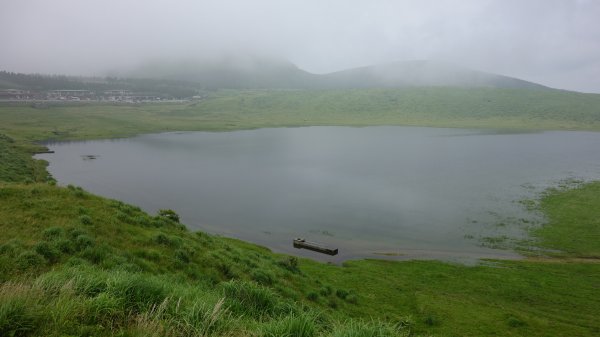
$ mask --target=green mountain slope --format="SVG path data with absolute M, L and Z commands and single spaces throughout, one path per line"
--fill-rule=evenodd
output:
M 19 88 L 33 90 L 72 89 L 82 89 L 98 91 L 113 89 L 124 89 L 138 91 L 147 91 L 173 95 L 177 97 L 190 97 L 200 90 L 207 89 L 307 89 L 311 90 L 332 89 L 336 90 L 345 89 L 432 87 L 498 88 L 548 90 L 546 86 L 510 77 L 482 72 L 443 63 L 427 61 L 415 61 L 401 62 L 350 69 L 328 74 L 313 74 L 305 71 L 287 61 L 254 57 L 226 57 L 218 59 L 186 60 L 180 61 L 154 61 L 129 71 L 123 71 L 116 77 L 94 78 L 58 76 L 50 76 L 35 74 L 22 74 L 0 71 L 0 88 L 12 89 Z
M 435 86 L 458 87 L 474 87 L 536 89 L 544 90 L 549 88 L 538 84 L 510 77 L 477 71 L 448 64 L 428 61 L 408 61 L 351 69 L 329 74 L 323 75 L 321 79 L 323 86 L 334 88 L 366 88 L 389 87 L 412 87 Z
M 157 61 L 146 64 L 130 72 L 124 73 L 126 77 L 163 79 L 192 82 L 201 88 L 216 89 L 246 89 L 250 88 L 257 89 L 279 88 L 283 89 L 312 87 L 317 83 L 318 75 L 313 75 L 298 68 L 294 65 L 286 61 L 253 57 L 226 57 L 219 59 L 172 61 Z
M 204 88 L 255 89 L 337 89 L 360 88 L 390 88 L 432 86 L 510 88 L 549 89 L 545 86 L 505 76 L 476 71 L 448 64 L 428 61 L 410 61 L 356 68 L 323 75 L 309 73 L 286 61 L 252 57 L 240 58 L 230 58 L 207 60 L 190 60 L 178 62 L 169 62 L 159 61 L 145 65 L 125 75 L 136 77 L 154 78 L 194 82 Z

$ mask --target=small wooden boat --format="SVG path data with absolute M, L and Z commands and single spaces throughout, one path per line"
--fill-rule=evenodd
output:
M 338 250 L 337 248 L 333 249 L 324 247 L 321 245 L 317 243 L 306 241 L 305 239 L 301 238 L 297 238 L 293 240 L 293 244 L 294 248 L 312 250 L 317 252 L 326 254 L 331 255 L 336 255 L 338 254 Z

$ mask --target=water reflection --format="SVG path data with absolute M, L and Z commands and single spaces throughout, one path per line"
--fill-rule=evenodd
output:
M 533 197 L 544 188 L 564 178 L 596 179 L 600 177 L 600 134 L 587 132 L 557 132 L 511 133 L 481 130 L 404 127 L 309 127 L 300 128 L 266 129 L 220 133 L 205 132 L 163 133 L 118 140 L 59 143 L 48 144 L 54 154 L 37 155 L 50 162 L 50 171 L 60 183 L 78 185 L 92 192 L 138 205 L 151 213 L 163 207 L 175 209 L 189 227 L 252 241 L 279 251 L 310 256 L 332 261 L 363 257 L 394 258 L 460 258 L 514 256 L 511 251 L 490 250 L 487 238 L 518 238 L 528 226 L 540 220 L 515 201 Z M 338 247 L 341 253 L 334 258 L 292 249 L 292 238 L 300 237 Z M 94 156 L 95 160 L 82 160 L 86 156 Z

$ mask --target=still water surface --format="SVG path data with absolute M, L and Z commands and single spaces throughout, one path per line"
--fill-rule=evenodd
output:
M 536 197 L 543 189 L 567 178 L 600 179 L 600 133 L 580 132 L 505 133 L 477 130 L 408 127 L 308 127 L 268 129 L 216 133 L 195 132 L 151 134 L 125 139 L 48 144 L 55 153 L 37 156 L 50 162 L 49 171 L 62 184 L 74 184 L 94 193 L 135 204 L 152 213 L 162 208 L 172 208 L 180 214 L 183 222 L 191 228 L 239 238 L 267 246 L 276 251 L 308 256 L 330 261 L 364 257 L 420 258 L 454 259 L 516 256 L 509 250 L 495 250 L 481 246 L 486 237 L 519 237 L 527 225 L 540 220 L 535 214 L 525 211 L 519 200 Z M 340 256 L 331 257 L 292 248 L 291 241 L 296 236 L 340 248 Z

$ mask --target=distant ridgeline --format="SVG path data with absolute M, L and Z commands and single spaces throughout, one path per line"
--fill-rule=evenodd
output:
M 197 84 L 203 88 L 260 89 L 341 89 L 364 88 L 390 88 L 439 86 L 464 87 L 515 88 L 550 89 L 542 85 L 514 78 L 472 70 L 445 63 L 426 61 L 407 61 L 350 69 L 327 74 L 311 74 L 286 61 L 247 57 L 227 58 L 200 61 L 160 62 L 151 63 L 125 74 L 126 77 L 143 78 L 155 78 L 184 81 Z
M 100 91 L 113 90 L 126 90 L 159 93 L 178 98 L 190 97 L 205 89 L 331 89 L 376 88 L 426 87 L 437 86 L 460 87 L 521 88 L 544 90 L 549 88 L 539 84 L 505 76 L 477 71 L 448 64 L 428 61 L 407 61 L 352 69 L 326 74 L 313 74 L 305 71 L 286 61 L 247 57 L 234 58 L 228 58 L 171 62 L 154 62 L 121 74 L 117 77 L 71 77 L 54 75 L 24 74 L 0 71 L 0 89 L 53 90 L 59 89 Z

